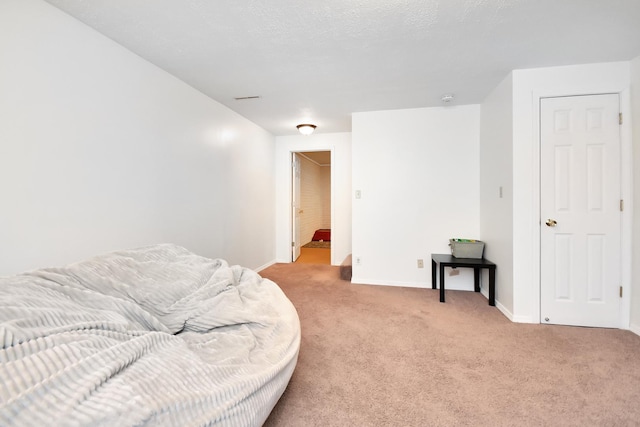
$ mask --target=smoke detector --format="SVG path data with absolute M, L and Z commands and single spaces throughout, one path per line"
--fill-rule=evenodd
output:
M 454 98 L 454 94 L 444 94 L 441 99 L 443 103 L 450 103 Z

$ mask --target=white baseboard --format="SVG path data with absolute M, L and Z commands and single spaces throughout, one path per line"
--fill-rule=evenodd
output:
M 408 287 L 417 288 L 432 289 L 432 285 L 431 280 L 426 282 L 422 281 L 412 282 L 395 281 L 370 279 L 358 277 L 357 275 L 353 275 L 352 278 L 351 283 L 356 284 L 374 285 L 385 286 Z M 455 284 L 446 286 L 446 291 L 474 291 L 473 284 Z M 435 288 L 439 290 L 439 287 Z
M 513 316 L 512 321 L 515 323 L 525 323 L 534 324 L 538 322 L 534 322 L 532 318 L 529 316 Z
M 630 324 L 629 330 L 637 335 L 639 335 L 640 337 L 640 325 L 636 324 Z
M 495 303 L 496 308 L 508 319 L 512 322 L 514 322 L 514 318 L 513 313 L 510 312 L 504 305 L 499 302 L 501 301 L 496 300 Z
M 409 282 L 379 281 L 380 280 L 366 279 L 357 277 L 353 277 L 351 283 L 356 284 L 390 286 L 422 288 L 431 289 L 431 283 Z M 530 316 L 514 316 L 500 301 L 496 300 L 496 308 L 508 319 L 512 322 L 517 323 L 534 323 Z M 488 290 L 486 286 L 482 286 L 481 289 L 481 294 L 488 299 Z M 473 289 L 454 289 L 447 287 L 446 290 L 454 290 L 473 291 Z M 640 326 L 635 332 L 640 335 Z
M 388 281 L 383 281 L 370 279 L 366 279 L 360 278 L 353 276 L 351 280 L 351 284 L 360 284 L 367 285 L 386 286 L 406 287 L 419 288 L 431 288 L 430 283 L 427 287 L 427 284 L 418 282 L 410 282 Z
M 356 284 L 383 286 L 409 287 L 414 288 L 432 289 L 432 285 L 431 281 L 425 282 L 411 282 L 380 280 L 361 278 L 356 276 L 352 276 L 351 283 Z M 446 291 L 459 291 L 474 292 L 473 285 L 464 285 L 456 284 L 458 285 L 446 286 Z M 480 292 L 488 298 L 482 289 Z M 435 288 L 439 290 L 439 287 Z
M 255 272 L 259 273 L 263 270 L 277 263 L 277 261 L 275 260 L 273 260 L 257 268 L 253 269 Z
M 534 323 L 529 316 L 514 316 L 512 312 L 507 309 L 504 305 L 500 303 L 500 301 L 496 299 L 495 304 L 496 302 L 496 308 L 506 317 L 513 323 Z M 481 292 L 488 300 L 488 291 L 487 287 L 481 287 Z

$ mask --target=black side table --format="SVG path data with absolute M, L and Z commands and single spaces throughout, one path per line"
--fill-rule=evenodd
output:
M 436 289 L 436 282 L 437 266 L 439 263 L 440 287 L 440 302 L 445 303 L 445 292 L 444 267 L 466 267 L 474 269 L 474 292 L 480 292 L 479 283 L 480 269 L 485 268 L 489 270 L 489 306 L 495 306 L 495 286 L 496 264 L 486 259 L 456 258 L 448 254 L 432 254 L 432 289 Z

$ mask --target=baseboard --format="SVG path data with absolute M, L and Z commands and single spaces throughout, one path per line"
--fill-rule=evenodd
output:
M 384 281 L 377 280 L 358 278 L 352 275 L 351 283 L 354 284 L 372 285 L 381 286 L 411 287 L 416 288 L 431 288 L 431 284 L 427 285 L 426 283 L 414 282 L 406 282 Z
M 529 316 L 513 316 L 513 317 L 512 321 L 515 323 L 523 323 L 534 324 L 539 322 L 534 322 L 532 318 Z
M 496 308 L 506 317 L 513 323 L 534 323 L 529 316 L 516 316 L 502 304 L 496 299 Z M 481 287 L 481 292 L 488 300 L 488 289 L 485 287 Z
M 406 282 L 398 281 L 380 280 L 357 277 L 354 268 L 351 283 L 356 284 L 374 285 L 387 286 L 406 287 L 430 289 L 432 288 L 431 280 L 427 281 Z M 445 286 L 447 291 L 469 291 L 473 292 L 473 283 L 461 285 L 459 284 L 449 285 Z
M 352 284 L 374 285 L 379 286 L 392 286 L 405 287 L 424 288 L 431 289 L 431 283 L 409 282 L 403 282 L 383 281 L 359 278 L 354 276 L 351 281 Z M 514 316 L 513 313 L 497 300 L 496 301 L 496 308 L 508 319 L 512 322 L 517 323 L 534 323 L 530 316 Z M 488 299 L 488 289 L 485 287 L 481 287 L 481 294 Z M 447 290 L 455 290 L 470 291 L 467 289 L 451 289 L 447 287 Z M 636 333 L 640 334 L 640 326 Z
M 254 271 L 258 273 L 267 268 L 277 263 L 277 261 L 275 260 L 273 260 L 257 268 L 253 269 Z
M 360 278 L 356 276 L 352 276 L 351 283 L 356 284 L 383 286 L 408 287 L 415 288 L 432 289 L 431 281 L 425 282 L 413 282 L 391 281 L 386 280 L 384 281 L 372 279 Z M 469 285 L 465 285 L 461 286 L 459 285 L 446 286 L 446 291 L 460 291 L 473 292 L 473 284 Z
M 496 308 L 508 319 L 512 322 L 515 322 L 513 313 L 512 313 L 502 304 L 497 300 L 496 299 L 495 304 Z
M 629 329 L 632 332 L 639 336 L 640 336 L 640 325 L 638 324 L 630 324 Z

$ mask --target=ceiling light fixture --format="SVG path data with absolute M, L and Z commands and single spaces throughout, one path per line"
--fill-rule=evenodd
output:
M 316 125 L 310 124 L 300 124 L 296 126 L 300 133 L 304 135 L 308 135 L 312 134 L 316 127 Z
M 443 103 L 448 103 L 454 100 L 454 94 L 444 94 L 441 99 Z

